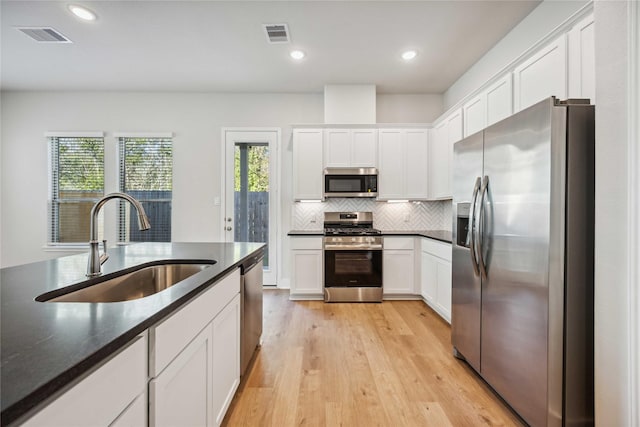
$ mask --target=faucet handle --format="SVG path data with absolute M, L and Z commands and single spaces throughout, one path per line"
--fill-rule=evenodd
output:
M 101 265 L 105 262 L 106 262 L 109 257 L 108 253 L 107 252 L 107 240 L 105 239 L 102 241 L 103 245 L 103 253 L 104 254 L 100 255 L 100 265 Z

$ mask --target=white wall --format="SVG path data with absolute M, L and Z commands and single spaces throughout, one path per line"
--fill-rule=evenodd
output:
M 2 267 L 60 256 L 61 252 L 46 252 L 42 249 L 47 237 L 47 213 L 48 181 L 47 146 L 43 133 L 47 131 L 71 131 L 94 130 L 105 131 L 106 191 L 117 191 L 115 131 L 174 131 L 174 179 L 172 237 L 174 241 L 217 241 L 222 240 L 220 206 L 214 206 L 214 197 L 220 197 L 221 181 L 221 126 L 261 126 L 282 128 L 282 167 L 283 227 L 288 228 L 290 195 L 291 157 L 289 143 L 292 123 L 322 122 L 323 103 L 321 94 L 203 94 L 181 93 L 68 93 L 8 92 L 2 94 Z M 112 244 L 116 238 L 115 214 L 110 216 L 114 220 L 105 227 L 105 236 Z
M 117 191 L 117 149 L 113 131 L 174 131 L 174 173 L 172 237 L 174 241 L 219 241 L 223 239 L 221 231 L 221 206 L 214 206 L 214 197 L 220 197 L 221 181 L 221 128 L 238 126 L 251 127 L 282 127 L 282 141 L 280 161 L 282 169 L 282 237 L 289 231 L 291 210 L 291 125 L 298 123 L 323 123 L 323 94 L 254 94 L 55 92 L 3 92 L 0 100 L 2 135 L 1 253 L 0 264 L 4 267 L 61 256 L 69 253 L 46 251 L 48 179 L 47 147 L 44 131 L 105 131 L 105 181 L 106 191 Z M 441 96 L 381 95 L 383 110 L 377 113 L 378 120 L 388 123 L 426 122 L 441 111 Z M 115 204 L 105 206 L 105 218 L 113 218 L 105 226 L 105 237 L 113 244 L 116 240 Z M 283 256 L 281 274 L 288 278 L 288 257 Z M 283 254 L 287 253 L 289 239 L 283 238 Z
M 444 110 L 448 110 L 464 97 L 478 88 L 497 73 L 504 67 L 553 30 L 568 18 L 587 4 L 588 0 L 557 1 L 552 0 L 547 0 L 542 3 L 527 16 L 458 79 L 444 94 Z
M 431 123 L 441 115 L 443 111 L 443 96 L 439 94 L 377 94 L 377 123 Z
M 629 126 L 627 113 L 629 104 L 628 47 L 628 3 L 619 1 L 595 1 L 596 81 L 596 187 L 595 262 L 595 375 L 596 425 L 609 426 L 626 426 L 637 425 L 638 420 L 631 420 L 631 407 L 640 405 L 639 401 L 634 401 L 630 389 L 631 375 L 638 372 L 637 355 L 631 356 L 631 333 L 638 330 L 639 325 L 630 323 L 633 318 L 630 308 L 631 287 L 637 287 L 639 283 L 631 283 L 630 264 L 639 262 L 629 258 L 628 246 L 630 241 L 628 211 L 630 194 L 640 192 L 640 188 L 630 187 L 631 172 L 628 168 Z M 634 357 L 636 365 L 632 367 Z

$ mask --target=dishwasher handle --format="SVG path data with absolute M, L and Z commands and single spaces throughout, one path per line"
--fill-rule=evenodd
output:
M 252 269 L 261 262 L 264 258 L 264 253 L 260 253 L 260 254 L 252 257 L 246 261 L 241 265 L 241 275 L 244 275 Z

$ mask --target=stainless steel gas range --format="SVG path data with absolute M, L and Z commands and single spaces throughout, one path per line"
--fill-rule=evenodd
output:
M 382 254 L 383 244 L 380 230 L 373 228 L 373 212 L 325 212 L 324 217 L 324 302 L 381 302 L 383 293 L 382 272 Z

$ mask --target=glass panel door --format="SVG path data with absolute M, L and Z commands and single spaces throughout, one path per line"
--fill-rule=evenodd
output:
M 225 131 L 225 185 L 224 232 L 225 240 L 231 242 L 258 242 L 267 244 L 264 262 L 264 285 L 276 285 L 276 206 L 275 159 L 277 136 L 277 131 Z

